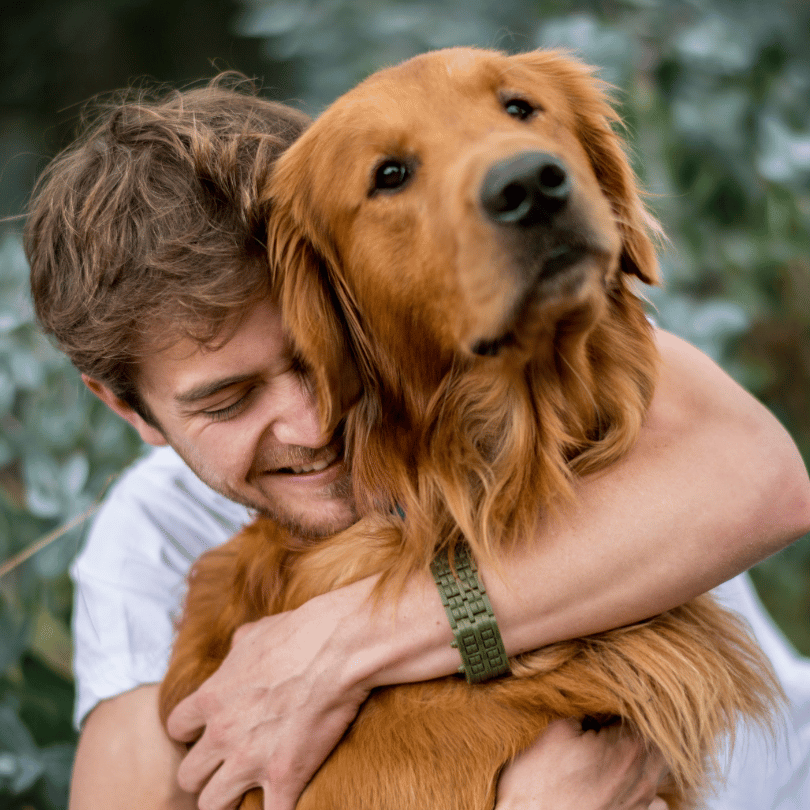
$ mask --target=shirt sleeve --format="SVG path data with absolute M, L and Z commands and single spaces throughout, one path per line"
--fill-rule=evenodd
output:
M 775 719 L 773 735 L 745 726 L 739 730 L 733 748 L 726 751 L 723 762 L 725 782 L 708 804 L 708 810 L 806 810 L 810 805 L 810 660 L 797 652 L 773 622 L 760 602 L 748 575 L 741 575 L 717 588 L 715 593 L 725 605 L 747 620 L 763 651 L 769 659 L 788 699 Z
M 178 458 L 163 453 L 152 455 L 120 479 L 93 522 L 85 545 L 70 570 L 74 585 L 73 635 L 76 694 L 74 721 L 78 728 L 91 709 L 99 702 L 142 685 L 159 682 L 165 672 L 185 591 L 186 575 L 194 560 L 204 551 L 227 540 L 250 519 L 248 510 L 223 498 L 194 477 Z

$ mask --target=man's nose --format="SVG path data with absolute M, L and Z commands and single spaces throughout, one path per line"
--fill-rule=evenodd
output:
M 274 421 L 273 432 L 276 440 L 282 444 L 316 448 L 325 445 L 331 437 L 322 430 L 320 416 L 317 405 L 317 397 L 305 382 L 299 380 L 291 389 L 281 405 Z

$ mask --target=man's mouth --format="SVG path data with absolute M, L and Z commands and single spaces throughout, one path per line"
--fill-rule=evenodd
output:
M 325 469 L 335 462 L 340 457 L 340 453 L 335 448 L 329 447 L 327 454 L 320 458 L 308 463 L 297 465 L 293 465 L 279 468 L 277 472 L 283 474 L 296 474 L 296 475 L 319 472 Z
M 342 441 L 333 441 L 330 445 L 318 451 L 313 452 L 311 458 L 298 460 L 294 463 L 276 467 L 269 472 L 284 475 L 301 475 L 317 473 L 326 469 L 342 459 L 343 451 Z

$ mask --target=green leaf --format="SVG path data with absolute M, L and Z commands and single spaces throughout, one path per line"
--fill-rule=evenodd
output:
M 75 754 L 75 746 L 68 744 L 56 744 L 43 749 L 40 755 L 40 761 L 44 770 L 44 788 L 46 796 L 52 806 L 58 808 L 67 806 L 72 767 Z
M 89 472 L 89 461 L 86 453 L 77 450 L 69 457 L 62 467 L 60 474 L 60 480 L 63 493 L 69 497 L 78 495 L 82 490 L 88 478 Z
M 13 794 L 19 794 L 29 789 L 45 772 L 45 765 L 37 755 L 6 753 L 0 753 L 0 788 L 5 788 Z
M 30 631 L 31 617 L 23 613 L 21 606 L 10 603 L 9 598 L 0 594 L 0 675 L 6 672 L 10 666 L 18 660 L 26 648 Z M 0 718 L 4 707 L 0 705 Z M 2 720 L 0 719 L 0 728 L 2 727 Z
M 23 458 L 23 472 L 26 489 L 26 501 L 28 509 L 35 515 L 42 517 L 55 517 L 59 515 L 63 505 L 60 469 L 58 462 L 53 458 L 39 452 L 35 452 Z
M 7 698 L 0 705 L 0 751 L 10 751 L 28 755 L 33 757 L 37 754 L 38 748 L 31 734 L 17 715 L 16 708 Z

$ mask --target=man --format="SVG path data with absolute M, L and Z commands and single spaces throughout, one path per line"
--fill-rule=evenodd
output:
M 367 599 L 374 582 L 365 580 L 239 630 L 221 670 L 171 714 L 168 731 L 180 742 L 204 733 L 189 755 L 164 735 L 156 716 L 156 684 L 162 676 L 185 575 L 194 557 L 226 538 L 260 510 L 314 538 L 345 527 L 355 519 L 340 440 L 324 435 L 307 380 L 269 296 L 263 237 L 269 212 L 260 197 L 261 182 L 277 155 L 307 123 L 300 114 L 216 84 L 203 89 L 113 109 L 51 165 L 35 191 L 25 237 L 37 316 L 82 373 L 87 386 L 158 449 L 122 478 L 101 511 L 75 568 L 77 721 L 83 722 L 70 807 L 189 807 L 195 803 L 176 786 L 197 794 L 202 809 L 231 807 L 249 787 L 262 786 L 266 808 L 289 809 L 373 687 L 452 674 L 459 664 L 439 596 L 430 577 L 412 579 L 397 602 L 374 612 Z M 578 504 L 540 521 L 537 538 L 503 561 L 503 577 L 482 571 L 509 654 L 646 618 L 719 584 L 805 532 L 810 524 L 810 488 L 801 458 L 779 424 L 698 351 L 662 332 L 663 373 L 640 442 L 625 461 L 580 483 Z M 498 807 L 544 806 L 534 787 L 548 785 L 544 800 L 558 808 L 588 808 L 576 779 L 565 784 L 554 759 L 609 763 L 593 769 L 592 807 L 651 807 L 661 765 L 622 740 L 576 735 L 564 726 L 553 729 L 504 776 Z M 606 753 L 616 750 L 632 752 L 621 768 Z

